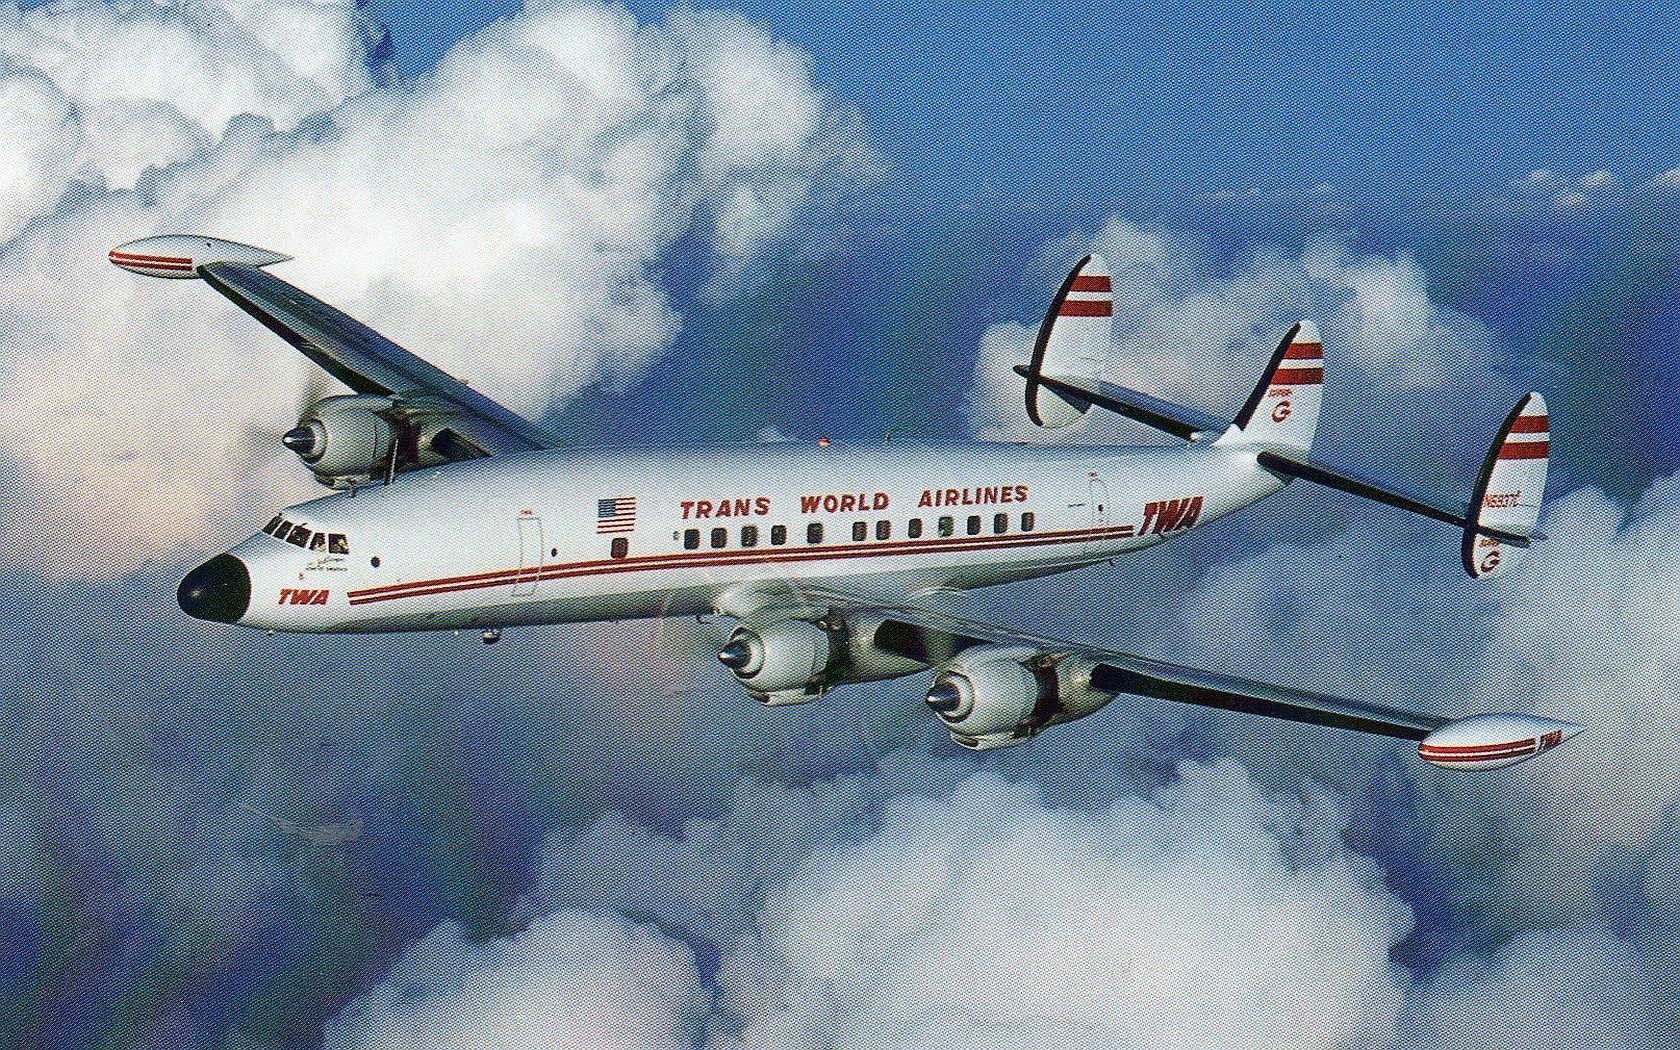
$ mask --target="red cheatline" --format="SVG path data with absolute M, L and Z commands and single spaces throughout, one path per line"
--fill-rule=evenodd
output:
M 1063 302 L 1058 316 L 1088 317 L 1111 317 L 1113 312 L 1113 305 L 1111 301 L 1105 300 L 1096 301 L 1067 299 Z
M 1546 458 L 1549 454 L 1549 441 L 1522 441 L 1520 442 L 1508 442 L 1502 447 L 1498 456 L 1499 460 L 1516 460 Z
M 1112 284 L 1110 276 L 1082 275 L 1074 278 L 1070 290 L 1077 292 L 1112 292 Z
M 1295 343 L 1290 346 L 1284 355 L 1283 360 L 1323 360 L 1322 345 L 1318 343 Z
M 109 254 L 112 261 L 120 261 L 142 263 L 163 263 L 184 264 L 191 265 L 191 258 L 159 256 L 122 252 L 113 249 Z
M 1534 740 L 1525 738 L 1520 740 L 1494 743 L 1462 744 L 1421 743 L 1419 749 L 1441 754 L 1475 754 L 1525 748 L 1534 746 Z
M 1536 745 L 1531 741 L 1523 745 L 1514 745 L 1501 750 L 1475 753 L 1440 752 L 1419 746 L 1420 756 L 1433 762 L 1455 762 L 1462 763 L 1488 761 L 1523 756 L 1536 753 Z
M 1536 416 L 1519 416 L 1513 422 L 1510 433 L 1517 434 L 1549 433 L 1548 417 L 1544 415 Z
M 1322 384 L 1324 376 L 1324 368 L 1302 367 L 1280 368 L 1274 373 L 1271 381 L 1272 385 L 1303 385 Z

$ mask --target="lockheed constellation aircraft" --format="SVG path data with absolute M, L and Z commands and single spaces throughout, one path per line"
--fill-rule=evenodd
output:
M 1100 258 L 1082 259 L 1055 294 L 1022 375 L 1028 416 L 1040 427 L 1065 427 L 1101 407 L 1181 439 L 1169 448 L 984 443 L 947 446 L 772 443 L 726 448 L 574 448 L 327 304 L 263 270 L 290 257 L 217 238 L 166 234 L 112 249 L 113 264 L 150 277 L 202 279 L 354 392 L 319 399 L 282 440 L 333 494 L 282 510 L 252 537 L 188 573 L 177 591 L 182 610 L 200 619 L 274 630 L 332 633 L 482 629 L 488 642 L 505 626 L 717 613 L 739 621 L 717 657 L 762 704 L 805 704 L 834 686 L 936 671 L 924 699 L 958 744 L 975 750 L 1007 746 L 1096 711 L 1121 692 L 1415 740 L 1424 761 L 1461 770 L 1517 764 L 1574 736 L 1579 725 L 1513 712 L 1456 719 L 1257 682 L 948 615 L 929 608 L 931 595 L 1054 574 L 1098 563 L 1179 536 L 1305 479 L 1460 527 L 1463 566 L 1473 578 L 1502 574 L 1535 539 L 1549 455 L 1548 414 L 1538 393 L 1522 397 L 1495 438 L 1468 502 L 1440 498 L 1342 467 L 1311 452 L 1325 372 L 1319 335 L 1309 321 L 1291 327 L 1233 421 L 1099 380 L 1112 341 L 1112 283 Z

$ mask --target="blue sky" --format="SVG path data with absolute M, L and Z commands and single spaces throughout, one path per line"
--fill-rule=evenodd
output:
M 921 5 L 747 0 L 736 8 L 813 55 L 816 81 L 864 112 L 875 141 L 913 191 L 942 198 L 1112 209 L 1136 202 L 1253 186 L 1288 196 L 1327 180 L 1375 204 L 1480 200 L 1535 168 L 1577 175 L 1603 168 L 1643 179 L 1674 166 L 1680 79 L 1663 60 L 1680 42 L 1680 21 L 1663 5 L 1578 6 L 1549 3 L 1314 4 L 1301 2 L 1082 3 Z M 437 5 L 407 0 L 376 0 L 395 28 L 399 69 L 424 70 L 461 31 L 513 11 L 506 1 Z M 663 5 L 637 0 L 628 5 L 643 18 L 657 16 Z

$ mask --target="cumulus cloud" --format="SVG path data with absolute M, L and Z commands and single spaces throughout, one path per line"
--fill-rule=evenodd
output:
M 854 122 L 811 85 L 807 59 L 738 16 L 688 11 L 644 27 L 620 7 L 564 2 L 535 5 L 462 41 L 431 74 L 410 84 L 374 87 L 364 51 L 358 80 L 329 58 L 368 35 L 355 7 L 305 4 L 294 37 L 250 30 L 245 11 L 201 6 L 106 20 L 80 33 L 81 8 L 32 11 L 19 51 L 46 55 L 45 39 L 104 39 L 131 30 L 145 43 L 162 32 L 215 52 L 230 34 L 272 47 L 263 63 L 179 58 L 223 90 L 191 83 L 180 98 L 158 89 L 134 104 L 170 104 L 182 115 L 181 150 L 140 181 L 108 165 L 112 185 L 136 184 L 133 193 L 88 186 L 54 210 L 63 178 L 87 178 L 81 166 L 65 170 L 55 143 L 92 136 L 81 99 L 125 66 L 92 49 L 60 49 L 0 87 L 0 98 L 16 97 L 27 149 L 8 177 L 35 211 L 30 229 L 0 254 L 0 285 L 13 305 L 3 337 L 8 377 L 0 392 L 0 414 L 13 421 L 4 438 L 44 517 L 65 520 L 96 549 L 143 551 L 206 536 L 235 494 L 259 505 L 318 492 L 274 448 L 272 436 L 291 422 L 299 366 L 290 351 L 201 285 L 140 280 L 103 261 L 108 246 L 150 232 L 191 229 L 272 247 L 298 257 L 283 274 L 519 409 L 543 416 L 589 383 L 630 384 L 670 345 L 679 321 L 658 273 L 663 257 L 691 234 L 711 246 L 718 271 L 731 272 L 780 235 L 805 201 L 855 178 L 869 156 Z M 58 551 L 55 569 L 109 571 L 111 560 Z M 114 118 L 111 135 L 130 135 L 134 122 Z M 99 147 L 114 155 L 127 147 L 109 138 Z
M 288 131 L 306 118 L 332 108 L 386 78 L 379 61 L 380 26 L 351 0 L 170 0 L 160 3 L 81 3 L 63 0 L 37 7 L 0 7 L 0 179 L 10 192 L 0 196 L 0 242 L 52 206 L 74 178 L 116 188 L 132 188 L 145 168 L 161 168 L 201 155 L 239 115 L 255 114 Z
M 1387 951 L 1409 926 L 1409 911 L 1384 888 L 1377 868 L 1340 844 L 1344 814 L 1322 793 L 1276 795 L 1258 788 L 1235 762 L 1181 766 L 1175 780 L 1144 798 L 1098 792 L 1078 805 L 1049 803 L 1032 785 L 965 771 L 967 763 L 889 760 L 878 775 L 846 777 L 804 788 L 744 784 L 726 817 L 689 822 L 676 837 L 656 834 L 622 818 L 606 818 L 582 837 L 552 844 L 537 902 L 551 905 L 585 899 L 642 914 L 650 913 L 721 952 L 716 1047 L 1079 1046 L 1337 1046 L 1378 1042 L 1392 1025 L 1408 980 L 1393 970 Z
M 566 911 L 540 917 L 517 936 L 473 944 L 456 925 L 444 925 L 405 951 L 389 976 L 360 997 L 326 1028 L 324 1045 L 332 1050 L 379 1050 L 427 1046 L 446 1050 L 513 1045 L 554 1050 L 676 1050 L 694 1045 L 695 1021 L 709 998 L 698 982 L 692 951 L 647 925 L 632 923 L 616 915 Z

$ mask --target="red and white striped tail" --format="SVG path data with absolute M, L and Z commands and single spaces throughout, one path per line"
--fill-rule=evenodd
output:
M 1106 365 L 1112 344 L 1113 292 L 1109 271 L 1101 258 L 1090 254 L 1072 269 L 1047 311 L 1035 343 L 1030 373 L 1053 378 L 1095 380 Z M 1027 394 L 1027 413 L 1035 424 L 1046 427 L 1065 427 L 1079 420 L 1090 410 L 1090 402 L 1075 403 L 1029 379 Z
M 1528 393 L 1514 408 L 1488 454 L 1474 496 L 1471 510 L 1477 524 L 1521 536 L 1532 534 L 1541 509 L 1549 459 L 1549 419 L 1544 399 L 1537 393 Z M 1474 530 L 1467 530 L 1463 546 L 1464 568 L 1474 578 L 1490 577 L 1508 570 L 1523 549 Z
M 1310 449 L 1317 425 L 1325 376 L 1322 340 L 1312 321 L 1304 320 L 1291 328 L 1280 343 L 1267 369 L 1234 421 L 1234 430 L 1220 441 L 1239 441 L 1280 449 L 1303 451 Z

